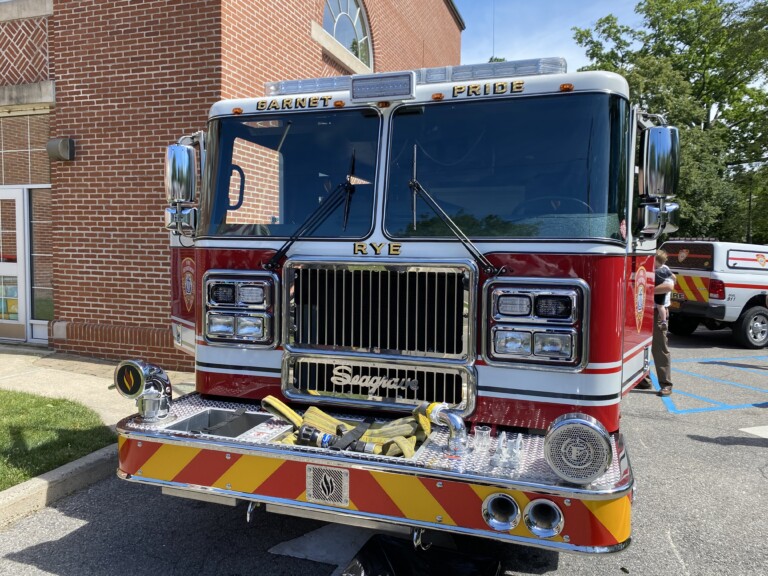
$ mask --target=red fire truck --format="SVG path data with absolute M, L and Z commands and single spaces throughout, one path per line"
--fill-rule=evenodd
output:
M 119 423 L 119 477 L 160 487 L 167 493 L 220 501 L 244 500 L 276 512 L 356 525 L 403 529 L 419 544 L 426 531 L 435 530 L 557 550 L 597 553 L 623 550 L 629 543 L 634 481 L 620 427 L 620 402 L 648 371 L 653 317 L 653 259 L 659 235 L 676 229 L 677 206 L 669 201 L 677 180 L 679 134 L 660 117 L 631 106 L 626 80 L 607 72 L 567 73 L 562 58 L 543 59 L 269 83 L 264 97 L 222 101 L 212 106 L 206 129 L 170 145 L 166 159 L 167 221 L 172 247 L 172 329 L 176 345 L 195 357 L 196 392 L 173 400 L 166 372 L 141 360 L 121 361 L 114 374 L 119 391 L 137 403 L 138 412 Z

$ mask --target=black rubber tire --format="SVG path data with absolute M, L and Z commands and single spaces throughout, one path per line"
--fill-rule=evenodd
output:
M 768 345 L 768 309 L 761 306 L 755 306 L 744 311 L 734 324 L 733 329 L 733 335 L 737 342 L 744 347 L 752 349 L 759 349 Z
M 689 336 L 696 330 L 699 324 L 699 320 L 696 318 L 687 317 L 679 315 L 671 315 L 668 324 L 669 331 L 674 334 L 680 336 Z

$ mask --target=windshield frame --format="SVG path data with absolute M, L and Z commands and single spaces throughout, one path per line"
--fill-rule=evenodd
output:
M 617 219 L 627 221 L 629 217 L 629 195 L 633 180 L 629 172 L 632 133 L 631 120 L 632 109 L 628 99 L 623 94 L 609 90 L 587 90 L 580 92 L 565 94 L 551 92 L 525 95 L 514 95 L 473 100 L 444 100 L 433 102 L 405 102 L 393 108 L 388 124 L 387 159 L 384 185 L 381 228 L 385 237 L 394 241 L 423 242 L 454 242 L 457 238 L 446 228 L 444 235 L 431 235 L 419 234 L 418 225 L 414 234 L 402 234 L 391 231 L 390 203 L 393 198 L 392 184 L 395 145 L 397 112 L 406 109 L 438 107 L 477 106 L 486 103 L 506 102 L 512 107 L 516 101 L 523 101 L 577 97 L 603 96 L 607 98 L 605 109 L 609 117 L 608 123 L 609 135 L 607 147 L 609 154 L 606 160 L 609 170 L 605 206 L 615 205 Z M 464 229 L 466 236 L 474 242 L 503 242 L 507 241 L 560 242 L 566 241 L 615 243 L 623 246 L 627 243 L 626 234 L 618 233 L 615 237 L 599 236 L 574 236 L 478 235 Z M 431 191 L 430 182 L 421 177 L 419 166 L 422 156 L 418 156 L 415 178 L 427 191 Z M 610 118 L 612 107 L 618 108 L 618 119 Z M 618 174 L 613 183 L 611 174 L 614 170 Z M 438 195 L 435 199 L 439 205 L 442 200 Z M 614 213 L 606 212 L 605 217 Z M 457 215 L 450 214 L 455 220 Z
M 305 235 L 298 237 L 302 240 L 360 240 L 370 236 L 376 225 L 376 212 L 379 201 L 376 186 L 381 168 L 380 159 L 383 141 L 384 116 L 375 106 L 367 105 L 358 106 L 347 106 L 342 109 L 325 108 L 302 111 L 267 113 L 256 113 L 238 116 L 233 115 L 212 117 L 208 119 L 206 164 L 203 176 L 197 232 L 197 238 L 236 239 L 252 239 L 287 240 L 299 229 L 304 220 L 313 210 L 308 210 L 292 227 L 279 234 L 268 233 L 264 234 L 253 233 L 221 232 L 217 231 L 225 222 L 215 221 L 215 212 L 222 209 L 216 202 L 223 202 L 228 192 L 220 183 L 223 179 L 229 185 L 231 174 L 224 178 L 225 164 L 221 149 L 227 121 L 241 123 L 249 122 L 294 121 L 298 118 L 306 119 L 321 118 L 329 115 L 358 113 L 376 119 L 378 124 L 374 136 L 369 143 L 374 145 L 372 169 L 372 176 L 365 186 L 370 186 L 370 209 L 367 214 L 367 227 L 353 233 L 345 233 L 340 226 L 335 232 L 322 235 Z M 332 181 L 331 190 L 344 183 L 351 166 L 360 164 L 358 156 L 353 162 L 352 155 L 346 158 L 334 158 L 337 163 L 344 162 L 343 177 L 340 172 L 338 181 Z M 331 213 L 326 220 L 332 219 L 335 214 L 343 214 L 343 207 Z M 353 197 L 350 203 L 353 210 L 357 199 Z M 319 181 L 317 192 L 324 192 Z M 285 139 L 290 139 L 290 133 L 286 133 Z M 281 189 L 280 196 L 282 202 L 283 194 Z

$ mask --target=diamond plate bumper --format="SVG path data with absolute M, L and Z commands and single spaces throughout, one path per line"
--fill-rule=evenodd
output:
M 552 549 L 593 553 L 619 551 L 629 544 L 633 479 L 627 454 L 620 435 L 613 437 L 613 461 L 604 475 L 587 487 L 565 484 L 550 469 L 543 456 L 543 436 L 524 435 L 521 457 L 515 462 L 494 460 L 495 437 L 488 452 L 469 451 L 460 458 L 447 454 L 448 429 L 437 426 L 412 459 L 336 451 L 320 448 L 280 444 L 279 438 L 292 432 L 291 426 L 265 412 L 256 404 L 246 406 L 254 426 L 242 432 L 229 430 L 229 436 L 216 435 L 220 429 L 207 433 L 185 424 L 209 410 L 235 410 L 244 404 L 209 400 L 193 394 L 175 401 L 168 418 L 159 423 L 145 423 L 136 415 L 119 422 L 119 476 L 127 480 L 297 508 L 338 516 L 340 523 L 351 517 L 417 528 L 441 530 Z M 514 499 L 521 511 L 533 500 L 544 498 L 555 504 L 563 513 L 564 523 L 561 533 L 549 538 L 536 537 L 521 521 L 512 530 L 493 529 L 482 517 L 483 502 L 493 494 L 504 494 Z M 348 421 L 355 417 L 333 414 Z

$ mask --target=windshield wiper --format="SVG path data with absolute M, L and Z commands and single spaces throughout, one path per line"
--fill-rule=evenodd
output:
M 300 238 L 312 232 L 331 215 L 343 201 L 344 209 L 343 230 L 346 231 L 352 197 L 355 191 L 355 187 L 352 183 L 355 169 L 355 151 L 353 150 L 351 158 L 351 163 L 349 171 L 346 177 L 317 208 L 307 218 L 263 267 L 269 270 L 279 269 L 279 263 L 294 243 Z
M 414 145 L 413 162 L 413 176 L 409 184 L 412 194 L 413 229 L 415 232 L 417 223 L 416 204 L 417 196 L 420 196 L 425 202 L 450 230 L 474 258 L 482 271 L 491 276 L 496 276 L 501 273 L 504 269 L 503 267 L 499 268 L 489 261 L 485 255 L 481 253 L 461 229 L 442 208 L 437 202 L 424 188 L 417 179 L 416 171 L 417 161 L 417 145 Z

